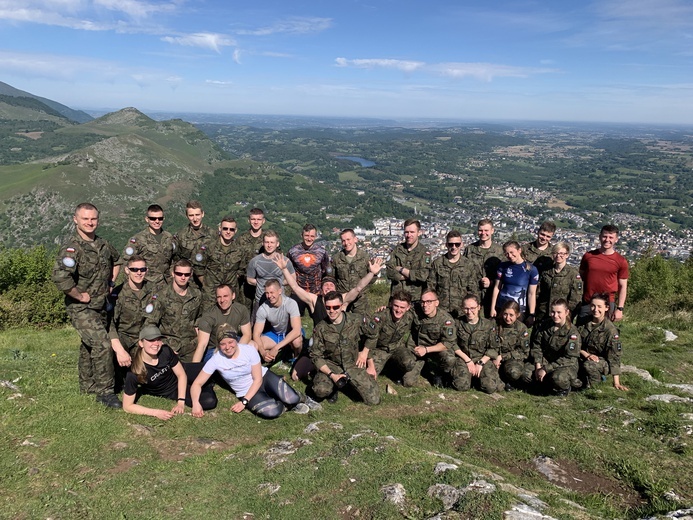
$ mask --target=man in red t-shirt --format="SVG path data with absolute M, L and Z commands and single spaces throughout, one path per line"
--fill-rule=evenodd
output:
M 600 247 L 584 254 L 579 267 L 580 274 L 584 282 L 583 303 L 578 319 L 585 318 L 590 315 L 590 307 L 589 302 L 592 296 L 597 293 L 605 293 L 609 295 L 610 305 L 610 320 L 615 321 L 622 320 L 627 293 L 627 283 L 629 275 L 629 268 L 627 260 L 613 249 L 619 238 L 619 228 L 614 225 L 604 225 L 601 230 L 599 237 Z

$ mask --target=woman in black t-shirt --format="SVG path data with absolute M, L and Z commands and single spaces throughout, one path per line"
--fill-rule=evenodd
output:
M 185 406 L 192 406 L 189 389 L 202 367 L 203 363 L 194 363 L 184 364 L 179 361 L 178 357 L 169 346 L 163 344 L 163 336 L 157 326 L 145 326 L 139 336 L 138 349 L 133 359 L 130 371 L 126 376 L 123 393 L 123 410 L 129 413 L 153 416 L 165 421 L 176 415 L 184 413 Z M 144 394 L 162 397 L 178 401 L 170 411 L 146 407 L 136 403 L 138 398 Z M 214 409 L 218 403 L 213 388 L 213 382 L 202 387 L 200 403 L 205 410 Z

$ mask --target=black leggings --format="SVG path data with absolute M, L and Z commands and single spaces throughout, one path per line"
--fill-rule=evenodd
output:
M 247 407 L 252 413 L 262 418 L 269 419 L 274 419 L 280 416 L 286 409 L 294 406 L 299 403 L 301 399 L 300 394 L 287 384 L 285 380 L 279 377 L 268 369 L 263 377 L 262 384 L 255 395 L 249 401 Z
M 214 381 L 210 378 L 202 387 L 199 400 L 200 404 L 204 410 L 210 410 L 216 408 L 218 401 L 217 397 L 214 391 Z M 192 402 L 190 392 L 190 387 L 199 374 L 205 363 L 200 362 L 195 363 L 181 363 L 186 373 L 187 379 L 187 384 L 185 402 L 186 406 L 192 407 Z

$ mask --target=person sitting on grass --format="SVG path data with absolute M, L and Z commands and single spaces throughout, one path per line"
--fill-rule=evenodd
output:
M 202 367 L 201 363 L 183 364 L 168 345 L 163 344 L 163 336 L 158 327 L 150 325 L 143 328 L 139 335 L 138 349 L 133 358 L 130 370 L 126 375 L 123 393 L 123 410 L 128 413 L 152 416 L 166 421 L 176 415 L 184 414 L 185 406 L 192 406 L 189 383 L 197 377 Z M 142 394 L 162 397 L 178 401 L 171 410 L 151 408 L 136 403 Z M 211 383 L 201 388 L 196 401 L 200 407 L 206 410 L 214 409 L 217 404 L 217 398 Z
M 618 328 L 610 321 L 607 315 L 609 310 L 609 295 L 604 293 L 596 293 L 590 300 L 592 318 L 589 322 L 578 327 L 582 340 L 582 349 L 580 353 L 580 374 L 586 382 L 588 387 L 593 386 L 598 383 L 609 374 L 613 375 L 613 385 L 617 390 L 628 391 L 629 389 L 620 383 L 621 363 L 620 363 L 622 347 Z
M 311 408 L 306 402 L 313 403 L 295 390 L 270 370 L 262 366 L 259 352 L 252 346 L 238 343 L 239 336 L 232 328 L 221 328 L 217 336 L 218 342 L 217 350 L 204 366 L 191 387 L 192 413 L 193 417 L 203 417 L 204 409 L 201 402 L 202 389 L 215 371 L 219 372 L 239 400 L 231 408 L 232 412 L 239 413 L 246 409 L 259 417 L 266 419 L 276 419 L 287 409 L 291 409 L 297 413 L 304 414 L 309 412 Z
M 526 383 L 531 382 L 533 368 L 529 361 L 530 347 L 530 341 L 528 329 L 519 319 L 520 309 L 518 302 L 511 300 L 505 302 L 500 309 L 497 317 L 495 330 L 491 335 L 491 343 L 494 349 L 499 355 L 493 361 L 504 384 L 505 391 L 510 391 L 520 388 Z

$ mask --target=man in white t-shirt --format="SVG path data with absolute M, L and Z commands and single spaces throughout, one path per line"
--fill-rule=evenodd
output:
M 274 361 L 282 348 L 288 345 L 292 347 L 294 359 L 299 356 L 303 343 L 300 313 L 297 303 L 293 299 L 283 296 L 281 283 L 276 279 L 268 279 L 265 284 L 264 290 L 265 294 L 265 301 L 258 307 L 255 324 L 253 330 L 253 339 L 258 348 L 258 352 L 265 362 Z M 270 330 L 265 331 L 267 322 Z

